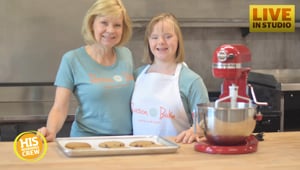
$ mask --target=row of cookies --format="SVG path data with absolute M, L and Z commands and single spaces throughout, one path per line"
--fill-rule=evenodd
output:
M 138 140 L 136 141 L 130 142 L 129 147 L 154 147 L 163 146 L 160 144 L 158 144 L 152 141 L 148 140 Z M 69 142 L 65 144 L 65 147 L 69 149 L 87 149 L 92 148 L 92 145 L 87 142 Z M 125 148 L 126 146 L 124 142 L 118 141 L 106 141 L 98 144 L 99 147 L 102 148 Z

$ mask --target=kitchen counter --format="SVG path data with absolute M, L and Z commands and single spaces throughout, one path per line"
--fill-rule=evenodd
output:
M 246 170 L 262 169 L 279 170 L 287 169 L 292 170 L 300 169 L 300 132 L 276 132 L 272 133 L 265 133 L 264 138 L 265 140 L 259 143 L 257 152 L 248 154 L 232 155 L 211 154 L 193 151 L 193 144 L 180 144 L 180 147 L 176 153 L 166 154 L 138 155 L 113 156 L 81 157 L 71 158 L 64 155 L 58 148 L 55 142 L 49 143 L 48 146 L 48 150 L 44 158 L 37 162 L 27 162 L 19 159 L 13 152 L 13 142 L 0 142 L 0 148 L 1 152 L 0 157 L 0 169 L 10 170 L 9 169 L 23 170 L 30 169 L 30 170 L 39 169 L 47 170 L 48 169 L 70 169 L 74 170 L 79 169 L 108 169 L 112 170 L 119 169 L 150 169 L 155 170 L 159 169 L 184 170 L 207 169 L 211 170 L 215 169 Z
M 29 122 L 44 122 L 47 120 L 48 114 L 54 102 L 55 92 L 55 86 L 53 86 L 53 82 L 47 83 L 0 83 L 0 124 L 6 123 Z M 77 107 L 77 101 L 73 95 L 70 101 L 69 113 L 67 119 L 68 120 L 73 120 L 74 118 L 75 111 Z
M 0 141 L 12 141 L 20 132 L 31 130 L 35 130 L 41 127 L 46 125 L 48 114 L 53 104 L 53 101 L 25 101 L 17 102 L 0 102 Z M 57 135 L 61 137 L 69 136 L 70 128 L 75 116 L 74 116 L 77 105 L 76 101 L 71 101 L 68 115 L 64 124 L 61 130 Z
M 48 102 L 42 101 L 36 101 L 34 102 L 0 102 L 0 123 L 7 123 L 28 122 L 35 122 L 46 121 L 48 116 L 48 114 L 53 104 L 53 101 Z M 69 115 L 68 113 L 67 121 L 73 121 L 75 112 L 76 108 L 76 104 L 77 105 L 75 101 L 73 103 L 73 100 L 70 104 Z
M 300 110 L 299 104 L 300 84 L 300 69 L 267 69 L 265 70 L 253 70 L 250 72 L 254 72 L 263 74 L 272 75 L 277 82 L 278 82 L 279 86 L 278 90 L 280 90 L 280 111 L 282 115 L 280 117 L 280 131 L 300 130 L 299 122 L 300 120 L 298 114 Z M 271 98 L 267 96 L 266 96 L 266 98 Z
M 270 69 L 266 70 L 252 70 L 252 72 L 255 72 L 265 74 L 273 75 L 280 85 L 281 85 L 281 89 L 280 90 L 284 92 L 285 91 L 300 91 L 300 69 Z

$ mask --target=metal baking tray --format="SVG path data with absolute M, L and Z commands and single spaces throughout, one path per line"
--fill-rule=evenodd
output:
M 165 138 L 157 136 L 103 136 L 99 137 L 75 137 L 57 138 L 56 140 L 57 146 L 61 149 L 63 153 L 69 157 L 92 156 L 99 156 L 120 155 L 124 155 L 147 154 L 156 154 L 171 153 L 175 153 L 179 149 L 179 145 Z M 144 147 L 133 147 L 129 145 L 130 143 L 139 140 L 143 140 L 152 141 L 162 146 Z M 101 143 L 107 141 L 119 141 L 124 143 L 126 147 L 120 148 L 102 148 L 98 146 Z M 86 149 L 71 149 L 64 147 L 69 142 L 84 142 L 88 143 L 93 147 Z

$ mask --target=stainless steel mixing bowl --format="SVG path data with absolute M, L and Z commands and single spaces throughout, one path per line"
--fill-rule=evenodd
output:
M 231 104 L 228 102 L 221 102 L 216 109 L 215 103 L 201 104 L 198 105 L 198 118 L 200 118 L 196 123 L 204 130 L 204 134 L 207 139 L 209 143 L 216 145 L 228 146 L 229 145 L 240 145 L 244 143 L 246 138 L 250 136 L 254 130 L 256 123 L 256 113 L 257 113 L 255 104 L 251 105 L 251 106 L 247 103 L 238 102 L 235 108 L 231 108 Z M 198 122 L 201 121 L 202 123 Z

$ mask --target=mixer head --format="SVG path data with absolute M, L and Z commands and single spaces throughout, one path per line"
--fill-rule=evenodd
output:
M 236 101 L 241 102 L 248 102 L 249 97 L 247 94 L 247 82 L 248 74 L 250 70 L 250 67 L 242 67 L 247 63 L 251 61 L 251 55 L 250 51 L 246 46 L 239 44 L 225 44 L 218 47 L 214 52 L 212 62 L 213 60 L 212 69 L 214 77 L 224 79 L 221 90 L 221 94 L 218 100 L 222 99 L 221 101 L 227 102 L 232 101 L 234 106 Z
M 250 62 L 251 60 L 251 55 L 250 51 L 246 46 L 239 44 L 226 44 L 219 46 L 214 52 L 212 61 L 213 63 L 212 67 L 213 69 L 213 76 L 217 78 L 229 79 L 230 80 L 237 79 L 241 77 L 242 73 L 246 71 L 248 72 L 251 69 L 248 67 L 243 67 L 243 63 Z

